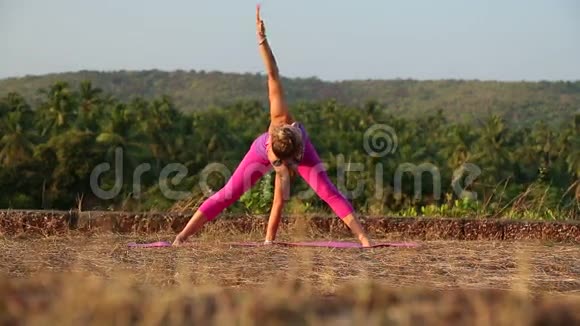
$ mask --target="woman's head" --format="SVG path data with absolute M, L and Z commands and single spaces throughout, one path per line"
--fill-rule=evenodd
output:
M 277 158 L 283 161 L 290 161 L 299 162 L 302 158 L 304 146 L 301 132 L 297 125 L 286 125 L 274 127 L 271 131 L 270 135 L 272 152 L 275 154 Z

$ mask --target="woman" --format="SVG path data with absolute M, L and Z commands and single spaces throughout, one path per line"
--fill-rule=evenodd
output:
M 207 222 L 212 220 L 224 210 L 235 202 L 261 178 L 273 168 L 276 172 L 275 181 L 274 199 L 268 224 L 265 244 L 270 244 L 275 239 L 282 213 L 284 202 L 289 193 L 290 175 L 297 172 L 332 209 L 344 223 L 348 226 L 364 247 L 371 246 L 370 242 L 354 213 L 352 206 L 330 181 L 323 167 L 320 159 L 303 126 L 296 122 L 291 114 L 285 101 L 278 68 L 265 34 L 265 27 L 260 15 L 260 10 L 258 6 L 256 14 L 257 31 L 260 51 L 267 70 L 270 105 L 270 125 L 268 131 L 256 138 L 243 159 L 225 186 L 219 191 L 204 202 L 185 227 L 176 237 L 173 246 L 182 245 L 190 236 L 198 231 Z

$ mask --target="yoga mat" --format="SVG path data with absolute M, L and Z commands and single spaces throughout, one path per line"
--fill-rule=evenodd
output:
M 170 242 L 162 241 L 158 242 L 150 243 L 139 244 L 134 242 L 133 243 L 129 243 L 128 246 L 131 248 L 154 248 L 171 247 L 172 245 Z
M 357 242 L 328 241 L 309 241 L 307 242 L 275 242 L 270 245 L 278 245 L 296 247 L 315 247 L 334 248 L 339 249 L 358 248 L 365 249 L 385 247 L 392 247 L 415 248 L 420 246 L 417 243 L 405 242 L 395 242 L 377 243 L 367 248 L 363 248 L 361 244 Z M 231 246 L 248 247 L 252 247 L 269 246 L 262 243 L 264 242 L 235 242 L 231 243 L 226 243 Z
M 361 244 L 357 242 L 327 241 L 311 241 L 309 242 L 275 242 L 270 245 L 278 245 L 292 247 L 314 247 L 333 248 L 340 249 L 357 248 L 365 249 L 385 247 L 392 247 L 415 248 L 420 246 L 417 243 L 407 242 L 394 242 L 378 243 L 367 248 L 363 248 Z M 131 248 L 157 248 L 170 247 L 173 245 L 169 242 L 161 241 L 157 242 L 140 244 L 134 242 L 127 245 Z M 262 242 L 232 242 L 224 244 L 239 247 L 255 247 L 270 246 L 265 244 Z

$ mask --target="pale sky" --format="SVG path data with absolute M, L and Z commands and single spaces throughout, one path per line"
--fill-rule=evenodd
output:
M 263 0 L 263 17 L 268 28 L 269 38 L 283 75 L 290 77 L 317 77 L 325 80 L 410 78 L 418 79 L 545 80 L 580 80 L 580 1 L 576 0 L 362 0 L 358 1 L 326 0 Z M 227 72 L 263 72 L 255 36 L 255 1 L 243 0 L 91 0 L 0 0 L 0 78 L 15 76 L 84 70 L 99 70 L 103 71 L 155 69 L 166 70 L 217 70 Z

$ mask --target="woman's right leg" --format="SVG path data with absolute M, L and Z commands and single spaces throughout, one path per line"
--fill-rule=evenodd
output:
M 256 149 L 257 144 L 255 141 L 224 187 L 214 194 L 203 203 L 196 212 L 185 227 L 176 238 L 174 245 L 181 244 L 191 235 L 199 231 L 205 223 L 214 219 L 224 210 L 234 203 L 262 177 L 271 169 L 269 162 L 260 155 Z

